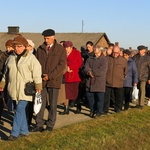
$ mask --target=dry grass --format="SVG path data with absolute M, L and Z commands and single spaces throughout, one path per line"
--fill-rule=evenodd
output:
M 8 141 L 0 141 L 0 149 L 3 150 L 3 149 L 7 150 L 11 149 L 12 150 L 24 149 L 37 150 L 64 150 L 62 149 L 69 150 L 97 150 L 150 150 L 150 143 L 149 145 L 150 138 L 150 107 L 146 106 L 143 110 L 133 109 L 128 110 L 130 111 L 122 112 L 119 114 L 115 114 L 102 117 L 98 119 L 95 119 L 88 121 L 68 126 L 63 128 L 57 129 L 52 132 L 38 133 L 31 133 L 29 137 L 21 138 L 16 141 L 12 142 Z

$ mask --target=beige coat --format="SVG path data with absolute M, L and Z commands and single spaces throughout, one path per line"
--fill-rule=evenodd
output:
M 41 66 L 35 56 L 27 51 L 19 60 L 17 64 L 16 62 L 17 56 L 14 54 L 10 55 L 6 62 L 6 69 L 4 73 L 4 75 L 0 84 L 0 88 L 4 88 L 6 81 L 8 84 L 8 88 L 7 86 L 8 93 L 12 99 L 17 101 L 20 100 L 32 101 L 32 96 L 26 96 L 24 92 L 25 84 L 26 83 L 30 81 L 32 82 L 33 80 L 35 83 L 36 89 L 42 89 Z

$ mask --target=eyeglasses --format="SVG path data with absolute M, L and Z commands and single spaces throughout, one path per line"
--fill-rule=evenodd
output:
M 118 52 L 112 52 L 115 54 L 121 54 Z

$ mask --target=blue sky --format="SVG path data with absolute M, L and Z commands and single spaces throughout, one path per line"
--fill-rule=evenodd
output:
M 7 32 L 7 26 L 20 26 L 20 32 L 37 32 L 39 33 L 46 29 L 51 28 L 58 32 L 82 32 L 82 20 L 84 21 L 83 32 L 105 32 L 112 43 L 119 42 L 120 47 L 128 48 L 131 47 L 134 49 L 136 49 L 138 45 L 142 44 L 150 48 L 150 0 L 143 0 L 141 1 L 135 0 L 76 0 L 43 0 L 0 0 L 1 9 L 0 10 L 0 32 Z

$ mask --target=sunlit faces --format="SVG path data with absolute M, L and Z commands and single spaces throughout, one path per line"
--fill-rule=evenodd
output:
M 30 45 L 29 45 L 25 48 L 29 51 L 32 51 L 33 49 L 34 48 Z
M 123 53 L 123 57 L 128 60 L 130 56 L 127 54 Z
M 21 44 L 15 44 L 15 53 L 19 55 L 20 54 L 25 50 L 25 46 Z
M 115 46 L 113 50 L 113 57 L 116 58 L 120 55 L 120 48 L 117 46 Z
M 54 43 L 54 38 L 55 40 L 54 36 L 45 36 L 44 39 L 47 45 L 50 45 Z
M 145 55 L 146 51 L 146 49 L 141 49 L 143 50 L 139 50 L 139 52 L 140 56 L 141 56 Z
M 72 47 L 68 47 L 64 48 L 66 49 L 66 54 L 69 55 L 72 51 Z
M 101 56 L 102 52 L 103 51 L 99 48 L 95 48 L 94 51 L 94 53 L 97 59 L 99 56 Z
M 91 53 L 93 50 L 93 46 L 92 46 L 89 44 L 87 44 L 86 47 L 89 53 Z

